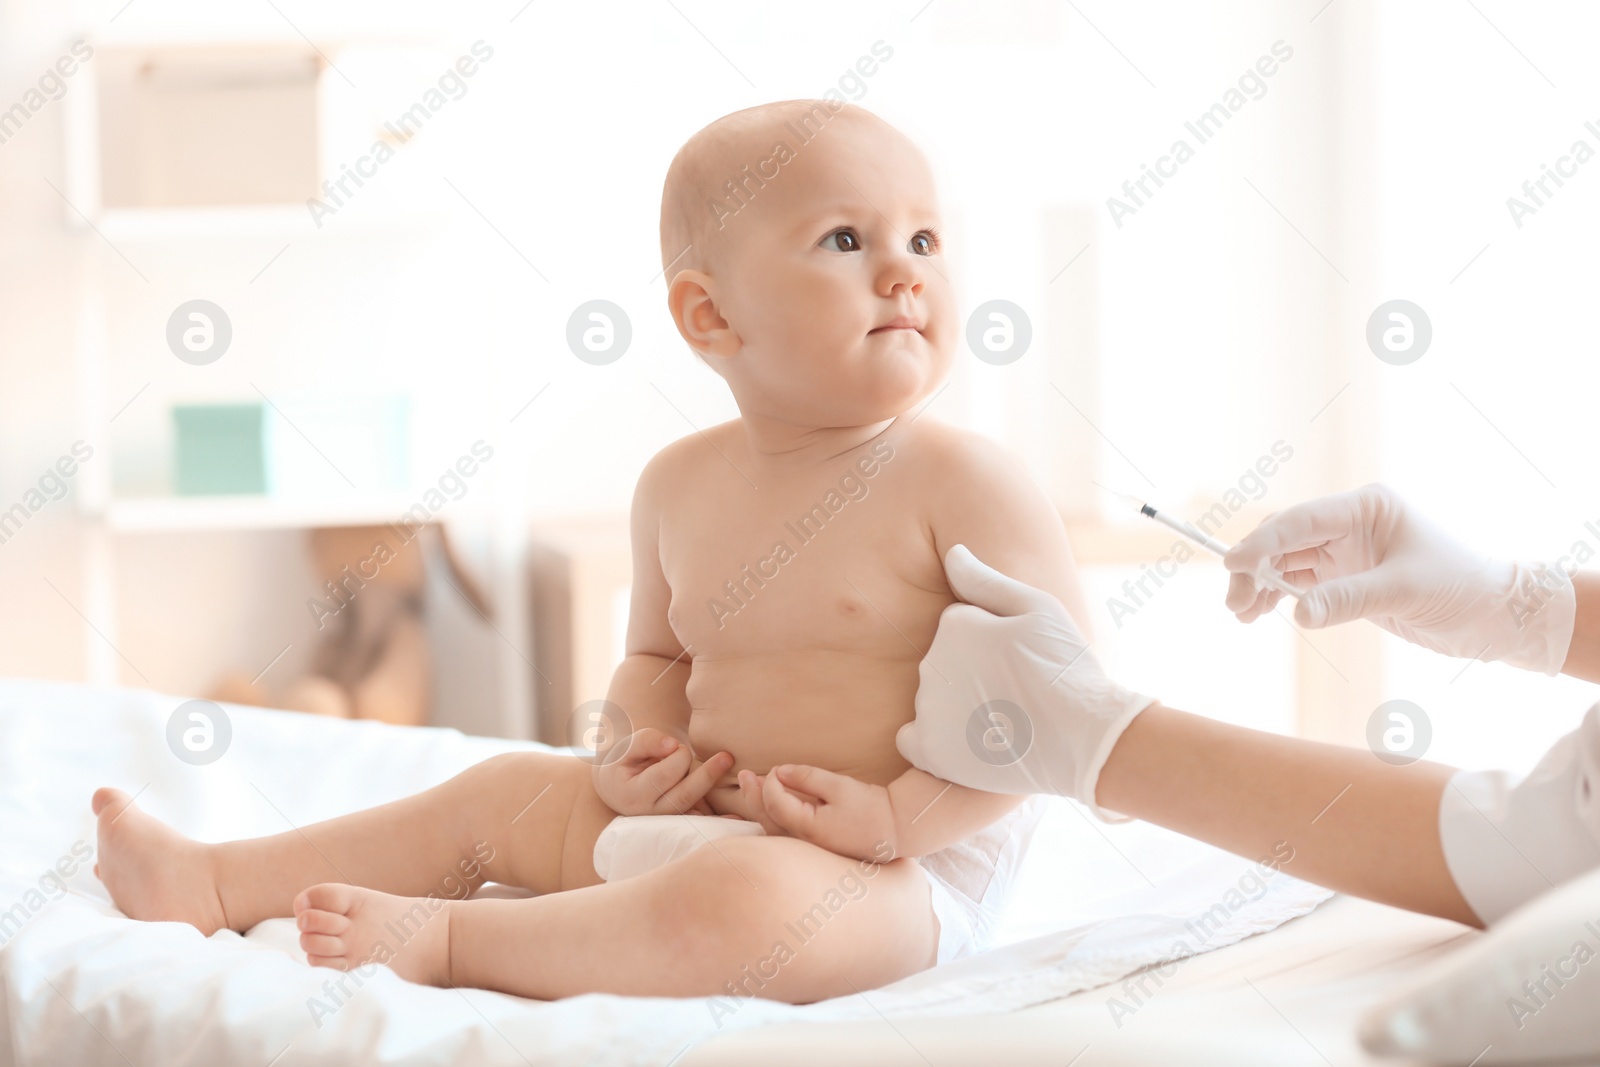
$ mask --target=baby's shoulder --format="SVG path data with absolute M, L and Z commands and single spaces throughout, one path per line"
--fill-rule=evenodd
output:
M 976 483 L 999 487 L 1013 484 L 1019 477 L 1025 482 L 1029 481 L 1024 463 L 1019 455 L 992 439 L 981 434 L 926 418 L 920 418 L 905 427 L 897 444 L 913 466 L 938 475 L 941 483 L 948 489 L 960 492 L 970 491 Z
M 685 435 L 662 448 L 645 464 L 636 487 L 636 496 L 650 496 L 662 491 L 671 491 L 696 478 L 709 462 L 721 462 L 737 439 L 738 419 Z
M 905 468 L 935 530 L 967 527 L 980 515 L 985 522 L 1004 524 L 1044 523 L 1057 514 L 1046 493 L 1033 477 L 1026 462 L 1016 452 L 981 434 L 922 418 L 907 428 L 911 431 L 897 451 L 905 458 Z

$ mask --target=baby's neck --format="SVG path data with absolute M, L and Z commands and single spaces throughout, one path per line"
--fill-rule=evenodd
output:
M 805 463 L 835 458 L 878 437 L 896 422 L 897 417 L 859 426 L 806 426 L 744 411 L 741 422 L 751 455 L 764 462 L 783 463 Z

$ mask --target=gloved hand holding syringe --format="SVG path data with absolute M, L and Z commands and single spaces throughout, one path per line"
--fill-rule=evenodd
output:
M 1572 634 L 1574 609 L 1570 577 L 1551 564 L 1494 560 L 1466 549 L 1406 504 L 1398 494 L 1380 484 L 1311 501 L 1268 516 L 1256 530 L 1231 547 L 1133 496 L 1103 487 L 1134 504 L 1141 512 L 1221 557 L 1232 574 L 1226 604 L 1245 623 L 1272 609 L 1284 594 L 1299 599 L 1294 616 L 1300 625 L 1317 629 L 1362 617 L 1411 642 L 1450 656 L 1503 661 L 1553 676 L 1560 673 Z
M 1175 518 L 1135 496 L 1100 486 L 1128 501 L 1138 508 L 1140 514 L 1167 526 L 1195 543 L 1224 558 L 1230 550 L 1229 546 L 1206 534 L 1190 524 Z M 1263 559 L 1259 567 L 1252 577 L 1262 584 L 1283 594 L 1299 598 L 1302 591 L 1286 582 L 1281 575 L 1271 570 L 1269 561 Z

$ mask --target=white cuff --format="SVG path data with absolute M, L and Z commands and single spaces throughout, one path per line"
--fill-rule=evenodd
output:
M 1439 834 L 1447 866 L 1464 899 L 1485 924 L 1492 924 L 1527 901 L 1584 872 L 1600 866 L 1600 706 L 1591 707 L 1578 729 L 1560 739 L 1526 778 L 1520 780 L 1506 771 L 1460 771 L 1451 778 L 1440 801 Z
M 1123 696 L 1124 705 L 1119 722 L 1114 722 L 1101 738 L 1098 746 L 1084 765 L 1079 782 L 1075 784 L 1075 794 L 1096 818 L 1107 823 L 1122 823 L 1133 821 L 1133 817 L 1101 807 L 1096 798 L 1098 780 L 1105 764 L 1125 730 L 1145 709 L 1157 702 L 1157 698 L 1125 690 Z
M 1514 646 L 1503 655 L 1495 657 L 1509 664 L 1553 677 L 1561 673 L 1574 635 L 1576 611 L 1576 591 L 1571 575 L 1558 563 L 1513 563 L 1514 573 L 1513 595 L 1508 607 L 1515 623 Z

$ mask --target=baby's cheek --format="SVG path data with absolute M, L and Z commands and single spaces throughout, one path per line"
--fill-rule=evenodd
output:
M 957 328 L 953 318 L 940 318 L 930 323 L 923 332 L 934 360 L 941 370 L 946 369 L 952 364 L 958 340 Z

